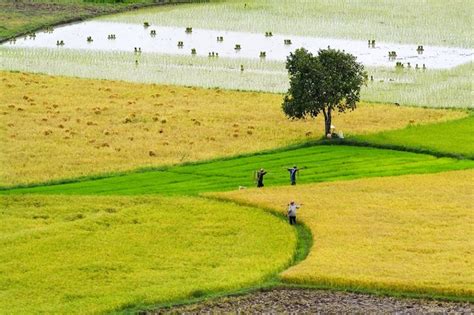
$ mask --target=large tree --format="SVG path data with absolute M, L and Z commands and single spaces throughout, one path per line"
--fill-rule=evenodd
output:
M 325 124 L 325 135 L 330 134 L 332 114 L 335 110 L 342 112 L 355 109 L 360 98 L 360 91 L 361 87 L 366 81 L 367 77 L 362 64 L 357 62 L 355 56 L 338 50 L 328 48 L 328 49 L 319 50 L 317 57 L 303 48 L 301 48 L 290 54 L 287 59 L 286 67 L 289 73 L 290 81 L 290 87 L 284 99 L 282 106 L 285 113 L 288 117 L 295 119 L 300 119 L 308 117 L 316 117 L 322 112 L 324 116 Z

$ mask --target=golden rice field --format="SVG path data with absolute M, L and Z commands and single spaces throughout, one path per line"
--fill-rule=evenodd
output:
M 307 259 L 282 273 L 283 279 L 290 282 L 321 285 L 339 288 L 344 287 L 373 290 L 384 289 L 392 292 L 397 291 L 472 298 L 474 294 L 474 189 L 474 170 L 424 175 L 414 175 L 386 178 L 377 178 L 340 182 L 314 184 L 302 186 L 240 191 L 219 194 L 219 196 L 249 204 L 278 209 L 283 212 L 287 203 L 293 199 L 302 204 L 298 218 L 312 229 L 314 245 Z
M 23 195 L 19 196 L 0 196 L 1 209 L 0 214 L 0 313 L 17 314 L 94 314 L 120 310 L 132 306 L 136 307 L 181 300 L 187 300 L 218 292 L 223 293 L 258 284 L 287 267 L 292 259 L 296 246 L 296 233 L 288 224 L 275 216 L 258 209 L 193 197 L 103 197 L 91 196 L 83 197 Z
M 48 76 L 22 73 L 0 72 L 0 143 L 2 150 L 0 157 L 0 186 L 53 180 L 144 167 L 200 160 L 268 149 L 322 136 L 322 120 L 290 121 L 285 118 L 281 110 L 282 95 L 272 94 L 154 85 Z M 351 113 L 336 116 L 334 120 L 336 127 L 346 133 L 359 134 L 402 128 L 410 124 L 421 124 L 465 117 L 466 112 L 447 110 L 425 109 L 376 104 L 361 104 L 360 108 Z

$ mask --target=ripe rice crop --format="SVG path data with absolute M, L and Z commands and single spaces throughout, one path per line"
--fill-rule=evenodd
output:
M 282 95 L 271 94 L 138 84 L 2 72 L 0 84 L 0 121 L 3 129 L 0 138 L 2 150 L 0 156 L 0 185 L 6 185 L 53 180 L 135 168 L 141 166 L 165 165 L 259 151 L 322 136 L 323 124 L 321 119 L 291 122 L 285 118 L 281 110 Z M 443 121 L 464 117 L 464 112 L 378 105 L 363 104 L 354 112 L 334 117 L 334 124 L 347 134 L 361 134 L 401 128 L 414 123 L 420 124 Z
M 361 179 L 352 181 L 316 184 L 258 190 L 236 191 L 217 195 L 238 202 L 277 209 L 284 213 L 288 201 L 293 200 L 303 204 L 297 217 L 312 229 L 314 245 L 307 259 L 282 273 L 283 280 L 290 282 L 363 290 L 385 290 L 390 292 L 419 293 L 434 296 L 452 296 L 472 299 L 474 295 L 474 258 L 472 250 L 474 245 L 473 198 L 474 185 L 472 181 L 474 170 L 425 175 L 415 175 L 385 178 Z
M 258 209 L 198 198 L 180 197 L 169 198 L 159 197 L 100 197 L 32 196 L 10 197 L 1 196 L 2 210 L 0 214 L 0 284 L 1 290 L 0 309 L 11 314 L 39 313 L 74 314 L 92 314 L 119 311 L 126 307 L 141 306 L 180 300 L 187 300 L 218 292 L 223 293 L 258 284 L 290 264 L 296 245 L 296 233 L 279 218 Z

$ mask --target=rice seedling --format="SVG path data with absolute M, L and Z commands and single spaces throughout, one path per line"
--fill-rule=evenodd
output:
M 63 26 L 58 28 L 54 35 L 42 32 L 36 40 L 22 41 L 14 46 L 21 48 L 55 48 L 51 43 L 53 39 L 61 38 L 68 43 L 68 48 L 78 50 L 122 51 L 127 52 L 137 45 L 144 47 L 150 53 L 183 55 L 180 50 L 183 46 L 181 27 L 169 27 L 157 26 L 158 32 L 154 30 L 150 31 L 152 38 L 145 36 L 134 39 L 140 34 L 145 35 L 148 31 L 144 32 L 140 25 L 121 23 L 110 23 L 93 20 L 81 23 Z M 418 54 L 414 55 L 414 45 L 403 45 L 395 43 L 380 43 L 376 49 L 369 50 L 361 41 L 342 39 L 333 39 L 295 36 L 293 44 L 297 47 L 304 47 L 309 50 L 315 52 L 330 45 L 334 48 L 346 50 L 358 57 L 361 62 L 367 66 L 379 66 L 390 67 L 397 61 L 401 68 L 402 63 L 410 62 L 422 64 L 427 63 L 430 68 L 441 68 L 448 69 L 470 61 L 473 51 L 468 49 L 428 46 L 426 55 L 419 49 L 423 46 L 418 46 Z M 266 32 L 267 40 L 262 40 L 262 36 L 258 34 L 245 32 L 227 32 L 226 36 L 232 41 L 237 42 L 236 47 L 238 53 L 229 45 L 219 45 L 219 53 L 228 58 L 243 57 L 241 58 L 255 59 L 255 54 L 260 51 L 272 51 L 269 59 L 284 62 L 291 49 L 288 45 L 282 45 L 282 42 L 289 44 L 284 35 L 278 35 L 272 40 L 273 32 Z M 187 38 L 186 43 L 191 47 L 199 47 L 200 51 L 216 49 L 214 42 L 209 39 L 216 36 L 219 40 L 221 31 L 199 29 L 196 34 Z M 104 35 L 102 30 L 120 34 L 120 40 L 113 44 L 101 41 L 94 45 L 86 44 L 82 40 L 85 35 L 100 37 Z M 170 37 L 180 39 L 177 50 L 169 40 Z M 384 51 L 391 49 L 388 60 Z M 369 48 L 375 48 L 375 43 L 373 39 L 371 46 L 369 40 Z M 109 35 L 108 39 L 115 39 L 115 35 Z M 247 48 L 241 51 L 241 47 Z M 161 45 L 156 45 L 157 41 Z
M 457 1 L 448 5 L 443 0 L 435 0 L 428 3 L 406 0 L 396 1 L 396 13 L 394 13 L 394 1 L 361 0 L 338 2 L 326 2 L 298 0 L 256 0 L 249 3 L 245 0 L 236 1 L 211 1 L 211 3 L 199 3 L 170 7 L 152 8 L 100 18 L 105 21 L 135 23 L 140 24 L 145 19 L 154 24 L 185 27 L 192 25 L 197 28 L 254 32 L 263 34 L 271 29 L 275 33 L 308 36 L 346 38 L 364 40 L 368 38 L 375 44 L 375 40 L 400 43 L 468 47 L 474 47 L 472 32 L 466 25 L 470 25 L 474 6 L 473 2 L 468 0 Z
M 431 107 L 473 107 L 472 97 L 468 91 L 470 90 L 470 83 L 468 82 L 474 68 L 473 62 L 450 70 L 442 70 L 434 71 L 430 70 L 422 71 L 414 69 L 406 69 L 401 71 L 379 68 L 369 68 L 368 73 L 373 76 L 374 82 L 369 82 L 367 88 L 362 90 L 362 97 L 364 100 L 377 102 L 383 99 L 401 104 L 430 106 Z
M 319 182 L 348 180 L 367 177 L 378 177 L 420 173 L 429 173 L 474 168 L 474 160 L 459 160 L 448 158 L 438 158 L 428 155 L 363 147 L 317 145 L 315 146 L 264 153 L 258 153 L 235 157 L 155 169 L 144 169 L 126 174 L 111 175 L 99 178 L 64 181 L 59 181 L 59 185 L 42 185 L 28 188 L 0 190 L 0 193 L 11 194 L 20 194 L 39 193 L 43 194 L 108 195 L 162 194 L 169 195 L 195 195 L 206 192 L 227 191 L 236 189 L 240 186 L 249 187 L 255 186 L 255 171 L 263 167 L 268 171 L 265 180 L 266 187 L 286 185 L 290 184 L 287 168 L 296 165 L 305 168 L 300 173 L 298 184 L 305 184 Z M 230 131 L 225 132 L 227 138 L 232 139 L 236 134 L 238 139 L 249 137 L 237 131 Z M 154 148 L 166 145 L 171 149 L 177 140 L 157 144 Z M 190 152 L 178 151 L 183 157 Z M 155 150 L 161 155 L 164 150 Z
M 44 181 L 131 169 L 141 166 L 164 165 L 259 151 L 306 140 L 308 131 L 316 138 L 322 135 L 322 124 L 320 120 L 312 120 L 289 122 L 281 111 L 281 95 L 247 92 L 243 92 L 112 82 L 40 75 L 2 72 L 0 84 L 0 111 L 7 113 L 0 116 L 0 125 L 15 124 L 11 131 L 17 134 L 16 140 L 9 139 L 4 132 L 0 137 L 3 158 L 0 170 L 0 185 L 6 185 Z M 334 124 L 346 134 L 361 134 L 403 128 L 413 120 L 418 124 L 444 121 L 463 117 L 467 114 L 460 111 L 427 109 L 381 105 L 361 104 L 357 111 L 334 117 Z M 228 136 L 229 123 L 244 126 L 254 126 L 252 134 L 240 132 L 239 137 Z M 99 143 L 108 142 L 110 150 L 95 149 L 86 144 L 94 139 Z M 159 158 L 150 159 L 148 152 L 165 141 L 170 145 L 159 149 Z M 24 95 L 35 101 L 35 106 L 25 105 Z M 51 131 L 47 138 L 42 134 L 45 130 Z M 40 85 L 46 85 L 48 89 L 36 89 Z M 103 133 L 104 129 L 109 131 L 109 136 Z M 64 140 L 66 133 L 71 139 Z M 60 123 L 65 128 L 57 128 Z M 122 148 L 118 153 L 114 148 Z
M 258 284 L 285 268 L 291 260 L 296 247 L 296 236 L 294 231 L 279 218 L 258 209 L 198 198 L 180 197 L 103 197 L 31 196 L 11 197 L 1 196 L 0 238 L 0 285 L 2 289 L 0 309 L 12 314 L 45 313 L 92 314 L 119 311 L 128 306 L 143 305 L 190 299 L 218 292 L 223 293 Z
M 434 296 L 460 297 L 473 300 L 474 292 L 474 259 L 472 250 L 474 237 L 473 210 L 473 170 L 424 175 L 415 175 L 385 178 L 363 179 L 351 181 L 284 187 L 260 190 L 256 189 L 236 191 L 217 195 L 240 203 L 275 209 L 284 213 L 290 199 L 304 204 L 298 213 L 297 219 L 309 226 L 313 233 L 313 247 L 308 257 L 301 263 L 281 273 L 283 280 L 292 283 L 309 284 L 337 288 L 377 291 L 381 289 L 394 293 L 418 293 Z
M 0 69 L 19 71 L 37 72 L 58 75 L 149 83 L 175 84 L 188 86 L 211 87 L 239 90 L 261 91 L 282 93 L 288 90 L 288 76 L 283 62 L 230 58 L 207 58 L 192 55 L 182 56 L 159 55 L 144 53 L 140 54 L 140 68 L 136 67 L 135 56 L 125 52 L 109 52 L 39 49 L 28 49 L 0 47 Z M 471 84 L 471 75 L 474 64 L 470 63 L 450 70 L 434 70 L 418 71 L 414 68 L 400 71 L 393 68 L 368 68 L 369 77 L 373 79 L 362 90 L 362 99 L 366 101 L 398 103 L 404 105 L 436 107 L 472 107 Z

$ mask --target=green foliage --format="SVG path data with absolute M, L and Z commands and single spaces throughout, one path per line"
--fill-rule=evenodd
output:
M 325 118 L 325 134 L 330 133 L 331 119 L 332 111 L 336 110 L 340 112 L 344 112 L 348 110 L 354 110 L 360 98 L 360 90 L 362 85 L 366 80 L 366 75 L 363 65 L 357 62 L 355 56 L 338 50 L 328 48 L 319 51 L 317 57 L 303 48 L 301 48 L 290 54 L 287 60 L 286 68 L 288 69 L 290 80 L 290 87 L 284 99 L 283 105 L 283 110 L 288 117 L 299 119 L 309 116 L 316 117 L 322 112 Z
M 474 114 L 468 117 L 463 119 L 435 124 L 410 126 L 404 129 L 351 137 L 350 140 L 370 145 L 387 146 L 391 146 L 401 149 L 410 149 L 430 151 L 437 153 L 452 154 L 467 158 L 474 159 Z
M 104 195 L 123 195 L 154 194 L 177 195 L 183 194 L 194 195 L 206 192 L 236 190 L 239 186 L 254 187 L 254 171 L 263 167 L 269 172 L 265 177 L 265 186 L 289 185 L 289 175 L 287 168 L 296 165 L 305 169 L 300 171 L 298 184 L 329 181 L 346 180 L 367 177 L 388 176 L 408 174 L 427 173 L 473 168 L 474 161 L 466 160 L 457 160 L 449 158 L 438 158 L 428 155 L 362 147 L 318 145 L 310 147 L 266 153 L 194 164 L 183 165 L 155 170 L 150 170 L 93 180 L 89 180 L 48 186 L 40 186 L 23 189 L 4 190 L 0 192 L 9 194 L 28 193 L 62 194 L 85 195 L 91 194 Z

